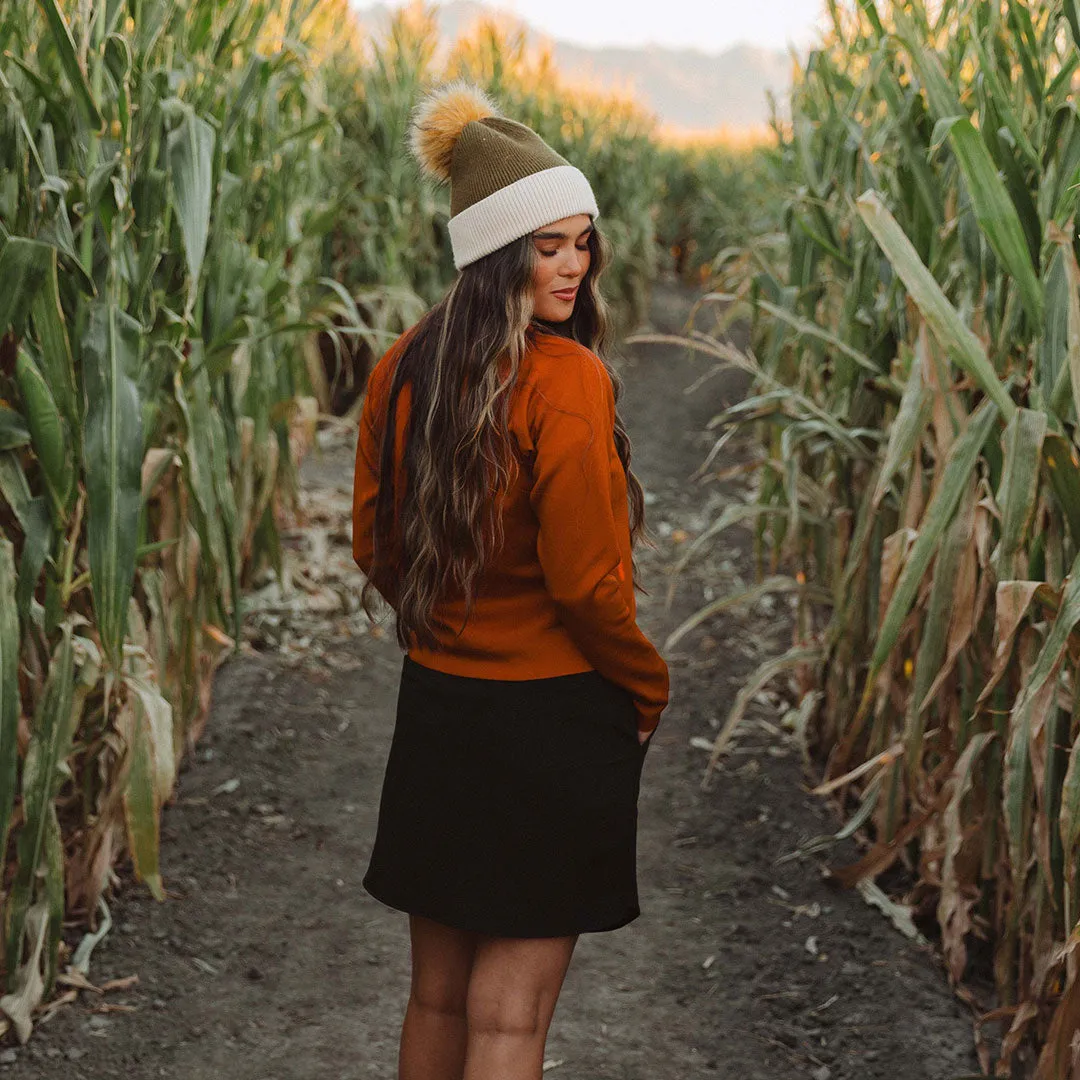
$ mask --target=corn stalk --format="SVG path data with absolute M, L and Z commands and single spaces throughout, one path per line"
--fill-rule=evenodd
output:
M 717 287 L 731 303 L 723 318 L 750 317 L 752 344 L 742 352 L 700 333 L 687 342 L 719 365 L 740 367 L 752 377 L 751 403 L 716 422 L 754 428 L 761 448 L 752 522 L 759 573 L 797 581 L 794 648 L 818 646 L 821 660 L 803 664 L 798 682 L 811 706 L 804 727 L 825 764 L 824 790 L 840 797 L 870 827 L 872 844 L 857 863 L 834 872 L 847 885 L 870 881 L 893 863 L 905 862 L 917 881 L 909 901 L 936 911 L 950 978 L 959 985 L 968 974 L 972 935 L 991 938 L 993 976 L 1004 1025 L 997 1075 L 1033 1075 L 1043 1080 L 1080 1076 L 1075 1037 L 1080 1027 L 1080 764 L 1080 279 L 1076 225 L 1080 180 L 1080 122 L 1074 98 L 1080 28 L 1075 5 L 1016 0 L 940 4 L 861 0 L 855 9 L 830 4 L 833 27 L 797 75 L 790 128 L 779 128 L 775 164 L 789 178 L 783 234 L 753 243 L 727 260 Z M 701 549 L 744 515 L 728 514 Z
M 113 863 L 125 847 L 154 895 L 164 897 L 158 846 L 159 812 L 172 791 L 178 758 L 205 722 L 213 665 L 241 631 L 243 586 L 254 567 L 280 562 L 276 525 L 296 492 L 290 418 L 310 388 L 297 337 L 334 326 L 338 295 L 319 281 L 328 228 L 325 153 L 337 137 L 312 44 L 312 4 L 277 5 L 204 0 L 179 6 L 150 0 L 75 4 L 43 0 L 5 12 L 0 28 L 0 524 L 0 854 L 6 990 L 0 1007 L 22 1040 L 29 1034 L 32 1011 L 55 980 L 64 917 L 92 921 Z

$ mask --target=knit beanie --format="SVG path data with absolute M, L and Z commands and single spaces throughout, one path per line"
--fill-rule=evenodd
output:
M 546 224 L 583 212 L 598 217 L 596 201 L 587 178 L 525 125 L 501 115 L 490 98 L 481 89 L 461 79 L 428 93 L 414 110 L 410 131 L 410 148 L 424 172 L 439 182 L 450 182 L 451 215 L 448 222 L 455 267 L 459 269 Z

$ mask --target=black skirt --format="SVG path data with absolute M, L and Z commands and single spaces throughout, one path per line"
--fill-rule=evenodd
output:
M 499 937 L 551 937 L 617 929 L 640 915 L 636 876 L 637 805 L 641 772 L 647 746 L 638 743 L 636 711 L 629 693 L 593 670 L 548 678 L 503 680 L 459 676 L 427 668 L 404 655 L 393 736 L 383 782 L 375 842 L 363 884 L 369 894 L 390 907 L 461 929 Z

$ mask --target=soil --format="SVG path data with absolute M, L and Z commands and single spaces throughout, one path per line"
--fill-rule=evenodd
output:
M 253 617 L 252 648 L 218 668 L 206 733 L 187 761 L 161 829 L 167 902 L 157 904 L 124 866 L 111 905 L 114 926 L 92 954 L 93 982 L 138 975 L 136 986 L 58 1007 L 25 1046 L 0 1050 L 0 1078 L 243 1080 L 392 1080 L 409 972 L 406 917 L 369 898 L 360 885 L 371 843 L 401 660 L 392 632 L 367 629 L 348 595 L 337 613 L 330 602 L 300 637 Z M 857 892 L 838 891 L 823 872 L 825 861 L 848 862 L 858 853 L 850 841 L 817 856 L 783 859 L 809 839 L 839 827 L 829 807 L 810 794 L 799 748 L 780 722 L 791 696 L 783 683 L 757 697 L 706 791 L 701 786 L 707 750 L 748 672 L 791 642 L 787 601 L 767 597 L 752 608 L 711 620 L 668 651 L 674 693 L 646 756 L 640 807 L 639 870 L 643 915 L 623 930 L 581 937 L 551 1028 L 546 1072 L 555 1080 L 679 1080 L 700 1076 L 752 1080 L 952 1080 L 977 1073 L 970 1014 L 952 995 L 932 946 L 911 942 Z M 634 466 L 645 487 L 658 550 L 638 549 L 650 596 L 639 596 L 641 625 L 657 643 L 708 599 L 754 580 L 749 532 L 732 529 L 678 577 L 670 610 L 665 603 L 670 565 L 727 501 L 741 497 L 745 479 L 690 479 L 719 434 L 707 421 L 743 394 L 742 376 L 719 374 L 687 393 L 711 361 L 671 345 L 637 344 L 622 348 L 625 391 L 619 405 L 634 443 Z M 347 509 L 354 443 L 348 433 L 303 463 L 305 492 L 339 514 L 320 534 L 322 557 L 348 563 Z M 661 284 L 654 295 L 653 325 L 668 332 L 682 328 L 692 297 L 676 286 Z M 746 437 L 726 445 L 713 468 L 746 460 L 753 449 Z M 96 1011 L 104 1003 L 133 1011 Z

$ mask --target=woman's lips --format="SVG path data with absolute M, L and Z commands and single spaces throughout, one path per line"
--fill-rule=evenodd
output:
M 564 300 L 571 300 L 575 297 L 577 290 L 577 286 L 571 289 L 556 291 L 552 294 Z

